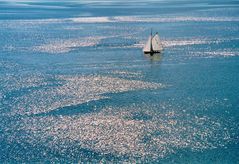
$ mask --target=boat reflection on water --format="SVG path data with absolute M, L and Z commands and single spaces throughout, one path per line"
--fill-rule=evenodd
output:
M 162 56 L 163 56 L 162 52 L 158 53 L 148 54 L 144 53 L 144 56 L 152 62 L 160 62 L 162 60 Z

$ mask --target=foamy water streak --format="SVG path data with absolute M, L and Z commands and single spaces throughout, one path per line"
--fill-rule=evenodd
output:
M 82 76 L 78 77 L 72 76 L 73 77 L 67 76 L 59 76 L 57 79 L 58 83 L 62 85 L 58 86 L 53 86 L 46 89 L 37 89 L 33 90 L 27 94 L 22 95 L 15 97 L 13 101 L 7 103 L 11 103 L 13 108 L 15 109 L 12 114 L 29 114 L 46 113 L 61 107 L 80 104 L 95 100 L 107 98 L 102 94 L 108 93 L 112 93 L 123 92 L 141 89 L 155 89 L 163 86 L 160 84 L 140 81 L 134 80 L 128 80 L 121 78 L 116 78 L 104 76 L 98 76 L 90 75 L 88 76 Z M 43 84 L 39 83 L 38 85 L 42 86 Z
M 208 44 L 213 43 L 213 41 L 206 40 L 200 39 L 192 39 L 182 40 L 178 39 L 176 40 L 162 40 L 162 44 L 164 48 L 168 48 L 178 46 L 186 46 L 193 45 Z M 132 45 L 130 48 L 143 48 L 143 47 L 145 43 L 142 41 L 140 41 L 140 43 Z
M 162 41 L 163 47 L 167 48 L 179 46 L 186 46 L 195 45 L 212 44 L 218 44 L 228 41 L 232 40 L 230 39 L 230 38 L 228 39 L 224 38 L 213 40 L 215 39 L 199 38 L 181 38 L 183 39 L 167 40 L 162 39 Z M 135 48 L 135 47 L 142 48 L 144 46 L 145 42 L 141 41 L 139 43 L 135 44 L 132 46 L 130 47 Z M 233 38 L 231 39 L 233 40 L 237 40 L 237 38 Z
M 0 21 L 4 27 L 13 28 L 19 28 L 19 26 L 16 26 L 16 24 L 21 26 L 25 25 L 29 25 L 33 26 L 40 25 L 56 23 L 60 23 L 72 21 L 72 22 L 81 23 L 112 23 L 129 22 L 148 23 L 150 22 L 155 23 L 180 22 L 238 22 L 239 18 L 237 17 L 211 17 L 193 16 L 189 16 L 167 17 L 163 17 L 155 15 L 151 15 L 153 16 L 122 16 L 108 17 L 104 16 L 100 17 L 84 17 L 66 18 L 56 19 L 58 18 L 52 19 L 39 19 L 29 20 L 25 19 L 19 20 L 0 20 Z
M 187 39 L 189 40 L 166 40 L 162 42 L 163 46 L 166 47 L 182 46 L 194 45 L 207 44 L 213 43 L 213 41 L 202 39 L 194 39 L 196 40 L 192 39 Z
M 148 17 L 142 16 L 119 16 L 117 17 L 86 17 L 72 18 L 68 19 L 75 22 L 84 23 L 104 23 L 123 22 L 186 22 L 190 21 L 199 22 L 222 22 L 235 21 L 239 21 L 239 18 L 235 17 L 189 17 L 185 16 L 175 17 L 162 17 L 152 16 Z
M 229 50 L 216 51 L 210 52 L 203 52 L 206 54 L 212 56 L 223 56 L 227 57 L 234 56 L 239 56 L 239 50 L 234 51 L 236 50 L 233 51 L 229 49 Z
M 109 17 L 81 17 L 77 18 L 70 18 L 69 20 L 76 22 L 85 23 L 104 23 L 115 22 Z
M 226 57 L 230 57 L 239 56 L 239 50 L 225 49 L 222 50 L 212 51 L 193 52 L 192 51 L 191 55 L 196 56 L 208 58 L 217 57 L 221 57 L 219 56 Z
M 33 47 L 33 49 L 34 51 L 50 53 L 54 54 L 57 53 L 64 53 L 69 52 L 75 48 L 84 47 L 89 47 L 94 46 L 98 44 L 99 44 L 100 40 L 106 37 L 101 36 L 103 37 L 86 37 L 75 39 L 62 40 L 56 41 L 46 44 L 38 46 Z

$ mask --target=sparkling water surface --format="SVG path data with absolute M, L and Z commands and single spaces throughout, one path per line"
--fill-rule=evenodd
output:
M 75 1 L 12 0 L 8 1 L 0 1 L 0 130 L 0 162 L 87 162 L 100 163 L 116 162 L 151 163 L 237 163 L 239 159 L 239 85 L 239 18 L 238 1 L 221 1 L 205 0 L 198 2 L 189 0 L 183 1 L 144 1 L 136 0 L 128 2 L 124 1 Z M 148 37 L 151 28 L 159 33 L 164 47 L 163 53 L 152 57 L 142 54 L 142 48 Z

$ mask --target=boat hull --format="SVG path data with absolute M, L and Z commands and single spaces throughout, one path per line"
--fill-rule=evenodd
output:
M 161 53 L 161 51 L 144 51 L 145 54 L 150 54 L 151 55 L 159 53 Z

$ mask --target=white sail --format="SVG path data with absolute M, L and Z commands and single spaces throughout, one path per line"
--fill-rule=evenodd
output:
M 162 51 L 163 49 L 160 39 L 157 33 L 152 39 L 152 45 L 153 51 Z
M 148 39 L 148 40 L 143 49 L 144 52 L 150 52 L 151 50 L 150 51 L 151 41 L 151 35 Z

